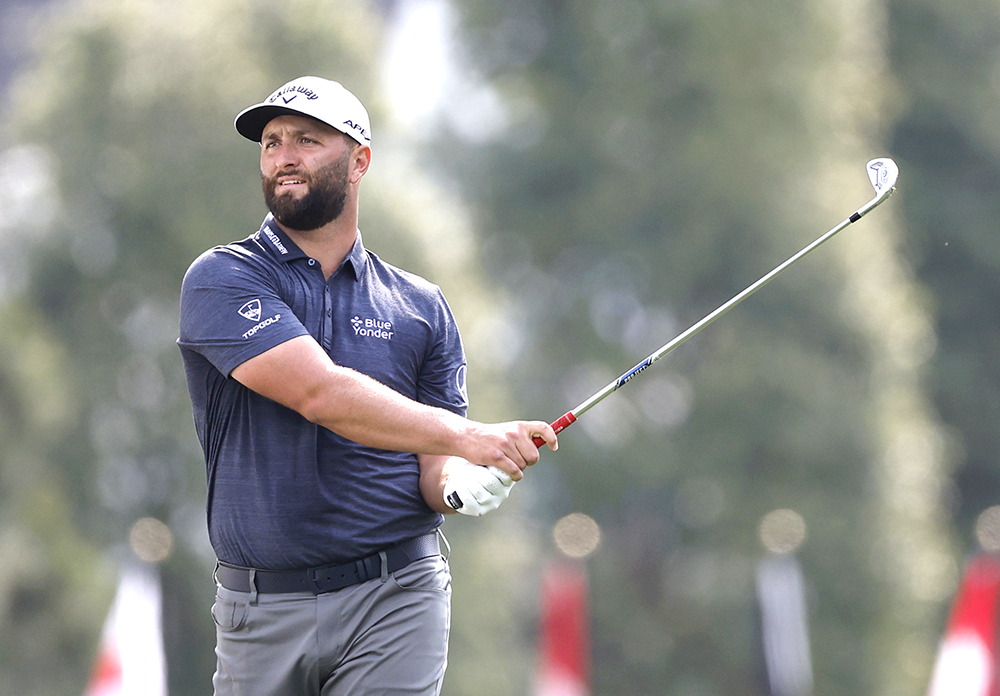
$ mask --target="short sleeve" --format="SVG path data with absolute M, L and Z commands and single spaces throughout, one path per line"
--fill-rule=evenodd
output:
M 429 405 L 437 406 L 464 416 L 468 407 L 468 400 L 466 383 L 467 363 L 462 342 L 456 321 L 441 291 L 437 288 L 436 301 L 433 311 L 434 337 L 420 371 L 418 386 L 417 400 Z
M 244 362 L 284 342 L 308 332 L 281 297 L 278 281 L 260 260 L 246 250 L 230 246 L 211 249 L 198 258 L 188 270 L 182 283 L 180 305 L 180 336 L 178 342 L 181 349 L 199 353 L 227 377 L 233 369 Z

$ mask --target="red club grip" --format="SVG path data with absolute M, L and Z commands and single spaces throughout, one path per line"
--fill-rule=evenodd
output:
M 576 421 L 577 419 L 572 412 L 568 412 L 562 416 L 550 425 L 557 434 L 563 431 L 567 427 Z M 545 441 L 539 437 L 534 437 L 533 441 L 536 446 L 540 448 L 545 445 Z

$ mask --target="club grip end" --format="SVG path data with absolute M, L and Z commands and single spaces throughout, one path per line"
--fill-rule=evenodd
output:
M 551 426 L 557 434 L 563 431 L 563 430 L 577 420 L 572 412 L 568 412 L 552 423 Z M 534 437 L 533 440 L 534 444 L 539 448 L 545 445 L 545 441 L 539 437 Z

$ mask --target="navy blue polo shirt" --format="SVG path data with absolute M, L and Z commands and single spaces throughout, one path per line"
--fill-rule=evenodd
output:
M 268 215 L 258 232 L 245 240 L 213 248 L 196 259 L 184 277 L 181 294 L 179 344 L 185 366 L 197 434 L 205 453 L 208 481 L 208 525 L 211 542 L 221 561 L 264 569 L 305 568 L 359 559 L 440 526 L 443 517 L 429 508 L 419 492 L 417 455 L 369 448 L 347 440 L 241 385 L 229 376 L 234 367 L 291 338 L 310 334 L 337 364 L 362 372 L 416 401 L 466 415 L 465 355 L 454 318 L 439 287 L 415 275 L 395 268 L 364 248 L 360 233 L 349 256 L 327 281 L 318 262 L 307 257 Z

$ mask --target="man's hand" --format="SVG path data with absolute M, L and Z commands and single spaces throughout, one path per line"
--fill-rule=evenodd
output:
M 544 421 L 516 421 L 489 424 L 472 421 L 466 421 L 467 428 L 465 442 L 469 445 L 458 454 L 469 462 L 481 466 L 492 466 L 502 470 L 515 482 L 523 477 L 526 468 L 538 462 L 540 457 L 539 446 L 535 444 L 534 438 L 540 438 L 553 451 L 558 450 L 558 439 L 552 427 Z
M 514 483 L 513 479 L 499 468 L 492 466 L 480 466 L 461 461 L 453 461 L 444 488 L 444 500 L 450 507 L 462 514 L 479 517 L 497 508 L 507 498 Z

